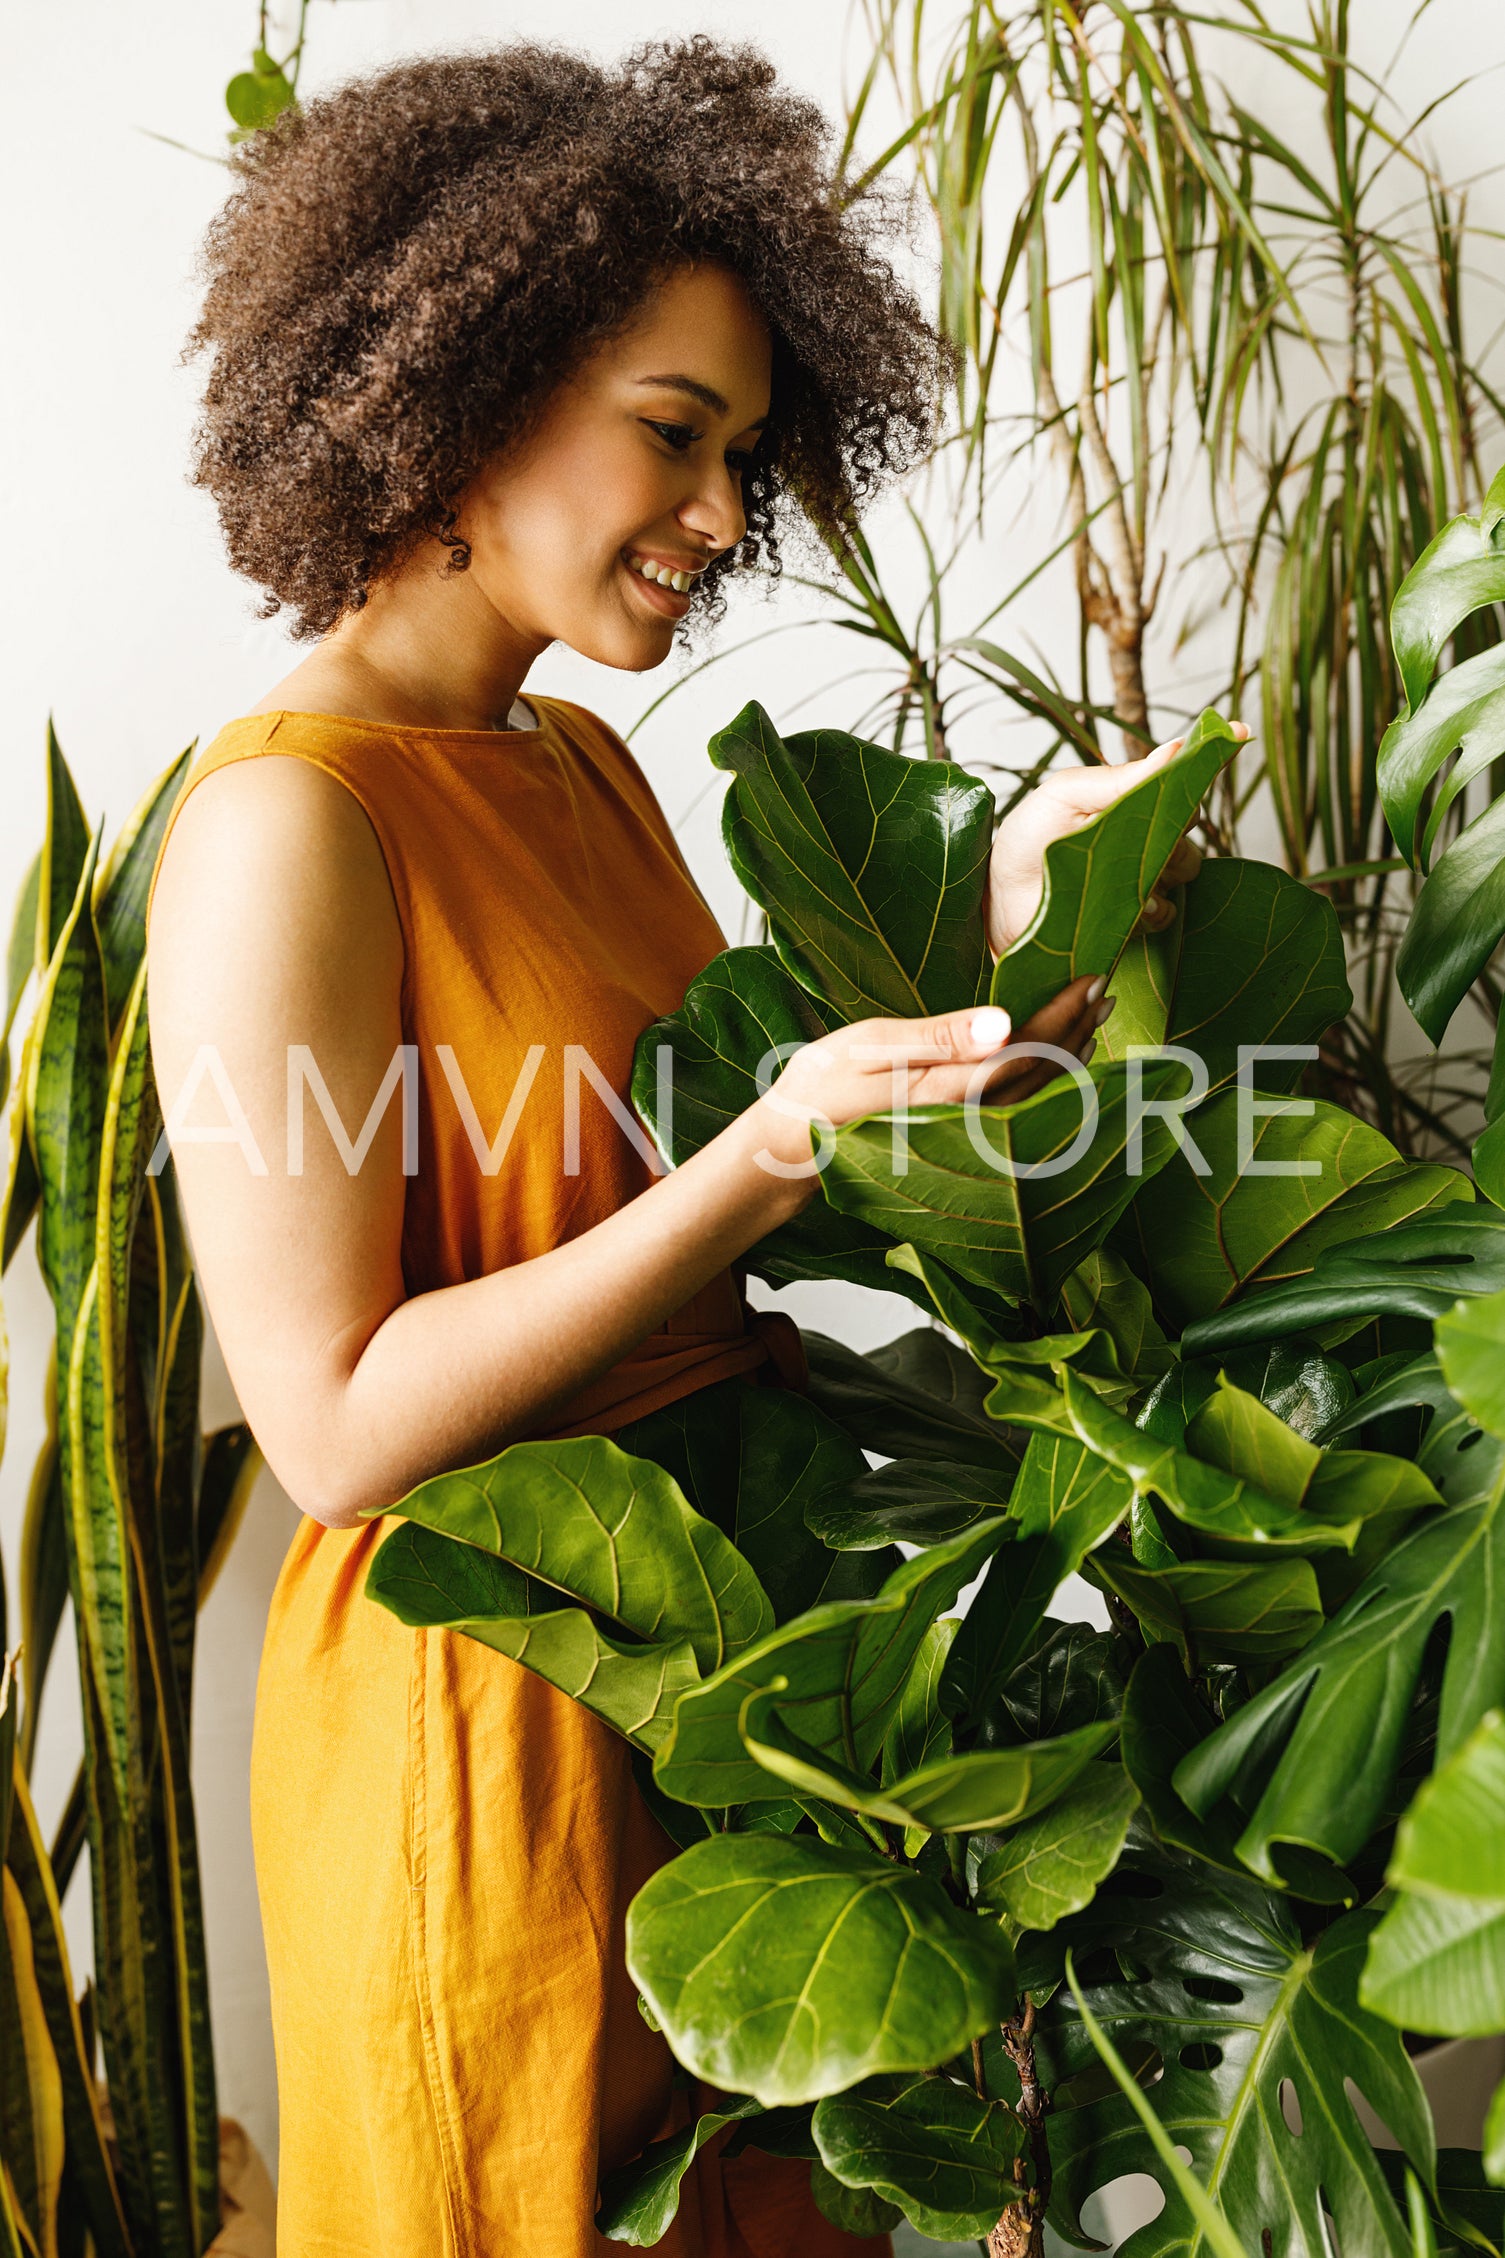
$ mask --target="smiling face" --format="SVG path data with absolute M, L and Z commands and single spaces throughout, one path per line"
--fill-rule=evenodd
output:
M 471 546 L 471 585 L 518 636 L 541 647 L 556 640 L 601 663 L 638 672 L 655 666 L 668 654 L 676 624 L 691 609 L 695 579 L 711 559 L 740 540 L 746 526 L 740 484 L 770 409 L 771 343 L 768 329 L 740 281 L 725 268 L 707 264 L 680 268 L 649 298 L 636 322 L 609 340 L 553 397 L 523 446 L 488 465 L 468 488 L 455 529 Z

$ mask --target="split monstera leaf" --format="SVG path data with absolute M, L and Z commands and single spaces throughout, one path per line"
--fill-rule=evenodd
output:
M 765 1280 L 845 1279 L 905 1295 L 922 1320 L 870 1355 L 808 1334 L 808 1391 L 721 1383 L 606 1438 L 524 1443 L 415 1490 L 374 1558 L 367 1591 L 404 1621 L 476 1637 L 581 1702 L 630 1742 L 638 1787 L 678 1850 L 633 1901 L 626 1949 L 645 2015 L 704 2089 L 700 2111 L 603 2183 L 598 2230 L 644 2248 L 661 2239 L 706 2143 L 805 2160 L 820 2208 L 851 2232 L 916 2231 L 1038 2253 L 1046 2221 L 1079 2238 L 1081 2203 L 1122 2171 L 1159 2177 L 1168 2206 L 1134 2251 L 1186 2251 L 1209 2199 L 1248 2248 L 1361 2251 L 1411 2251 L 1405 2199 L 1363 2132 L 1346 2077 L 1392 2128 L 1426 2217 L 1499 2248 L 1505 2203 L 1436 2149 L 1397 2026 L 1418 2004 L 1393 1944 L 1426 1927 L 1437 2015 L 1494 1942 L 1494 1868 L 1443 1899 L 1423 1822 L 1457 1828 L 1505 1704 L 1505 1654 L 1489 1600 L 1502 1551 L 1489 1289 L 1505 1289 L 1505 1220 L 1455 1171 L 1408 1162 L 1371 1127 L 1293 1094 L 1301 1059 L 1349 1005 L 1337 918 L 1318 894 L 1262 864 L 1210 862 L 1164 931 L 1140 933 L 1142 907 L 1234 740 L 1206 715 L 1179 754 L 1048 854 L 1038 916 L 996 965 L 984 940 L 991 797 L 967 774 L 824 731 L 783 739 L 755 706 L 715 740 L 731 861 L 768 920 L 766 945 L 725 951 L 638 1045 L 633 1099 L 672 1164 L 700 1148 L 765 1087 L 790 1047 L 869 1014 L 913 1017 L 997 999 L 1021 1022 L 1072 977 L 1103 975 L 1118 1002 L 1091 1072 L 1009 1105 L 882 1114 L 813 1138 L 818 1195 L 747 1257 Z M 1097 1587 L 1108 1629 L 1052 1614 L 1073 1577 Z M 1159 2143 L 1104 2067 L 1106 2047 L 1148 2091 Z M 1395 1826 L 1440 1757 L 1432 1801 Z M 1189 2204 L 1178 2141 L 1210 2196 Z

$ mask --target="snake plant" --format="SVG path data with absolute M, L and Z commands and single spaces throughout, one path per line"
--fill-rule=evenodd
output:
M 186 753 L 156 781 L 105 855 L 103 825 L 90 827 L 57 741 L 49 732 L 47 834 L 22 893 L 8 957 L 7 1034 L 34 973 L 35 1005 L 18 1047 L 0 1228 L 7 1267 L 31 1225 L 56 1320 L 45 1441 L 30 1484 L 21 1548 L 16 1652 L 0 1605 L 0 1844 L 5 1916 L 0 1956 L 0 2251 L 40 2258 L 91 2247 L 97 2258 L 198 2258 L 219 2228 L 218 2133 L 189 1747 L 195 1614 L 230 1541 L 259 1460 L 244 1425 L 201 1436 L 198 1413 L 202 1315 L 169 1166 L 153 1177 L 145 1167 L 161 1125 L 147 1046 L 144 904 L 157 849 L 189 760 Z M 52 1844 L 40 1833 L 28 1780 L 55 1637 L 70 1606 L 78 1654 L 84 1740 L 80 1773 Z M 69 1967 L 60 1903 L 86 1838 L 93 1907 L 94 1975 L 81 1996 Z

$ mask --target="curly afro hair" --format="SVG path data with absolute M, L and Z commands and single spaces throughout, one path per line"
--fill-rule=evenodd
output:
M 822 531 L 841 527 L 875 486 L 913 461 L 931 439 L 948 361 L 946 348 L 882 255 L 878 204 L 842 202 L 828 160 L 829 128 L 816 106 L 780 88 L 760 53 L 698 37 L 644 46 L 613 68 L 553 47 L 522 43 L 406 63 L 342 87 L 247 140 L 234 159 L 239 182 L 206 237 L 207 296 L 187 349 L 213 356 L 192 469 L 216 499 L 232 565 L 265 590 L 267 615 L 287 607 L 299 636 L 323 634 L 426 534 L 448 543 L 456 570 L 469 560 L 453 531 L 459 499 L 483 461 L 521 437 L 549 394 L 634 313 L 657 280 L 686 260 L 718 260 L 739 275 L 773 332 L 774 372 L 770 427 L 744 480 L 747 538 L 702 577 L 707 594 L 734 563 L 778 565 L 778 528 L 790 504 Z

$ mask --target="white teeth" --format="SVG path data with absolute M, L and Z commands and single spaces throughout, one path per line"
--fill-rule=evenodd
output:
M 632 568 L 650 583 L 670 588 L 682 594 L 690 591 L 697 577 L 694 572 L 659 565 L 656 561 L 631 555 L 628 560 Z

